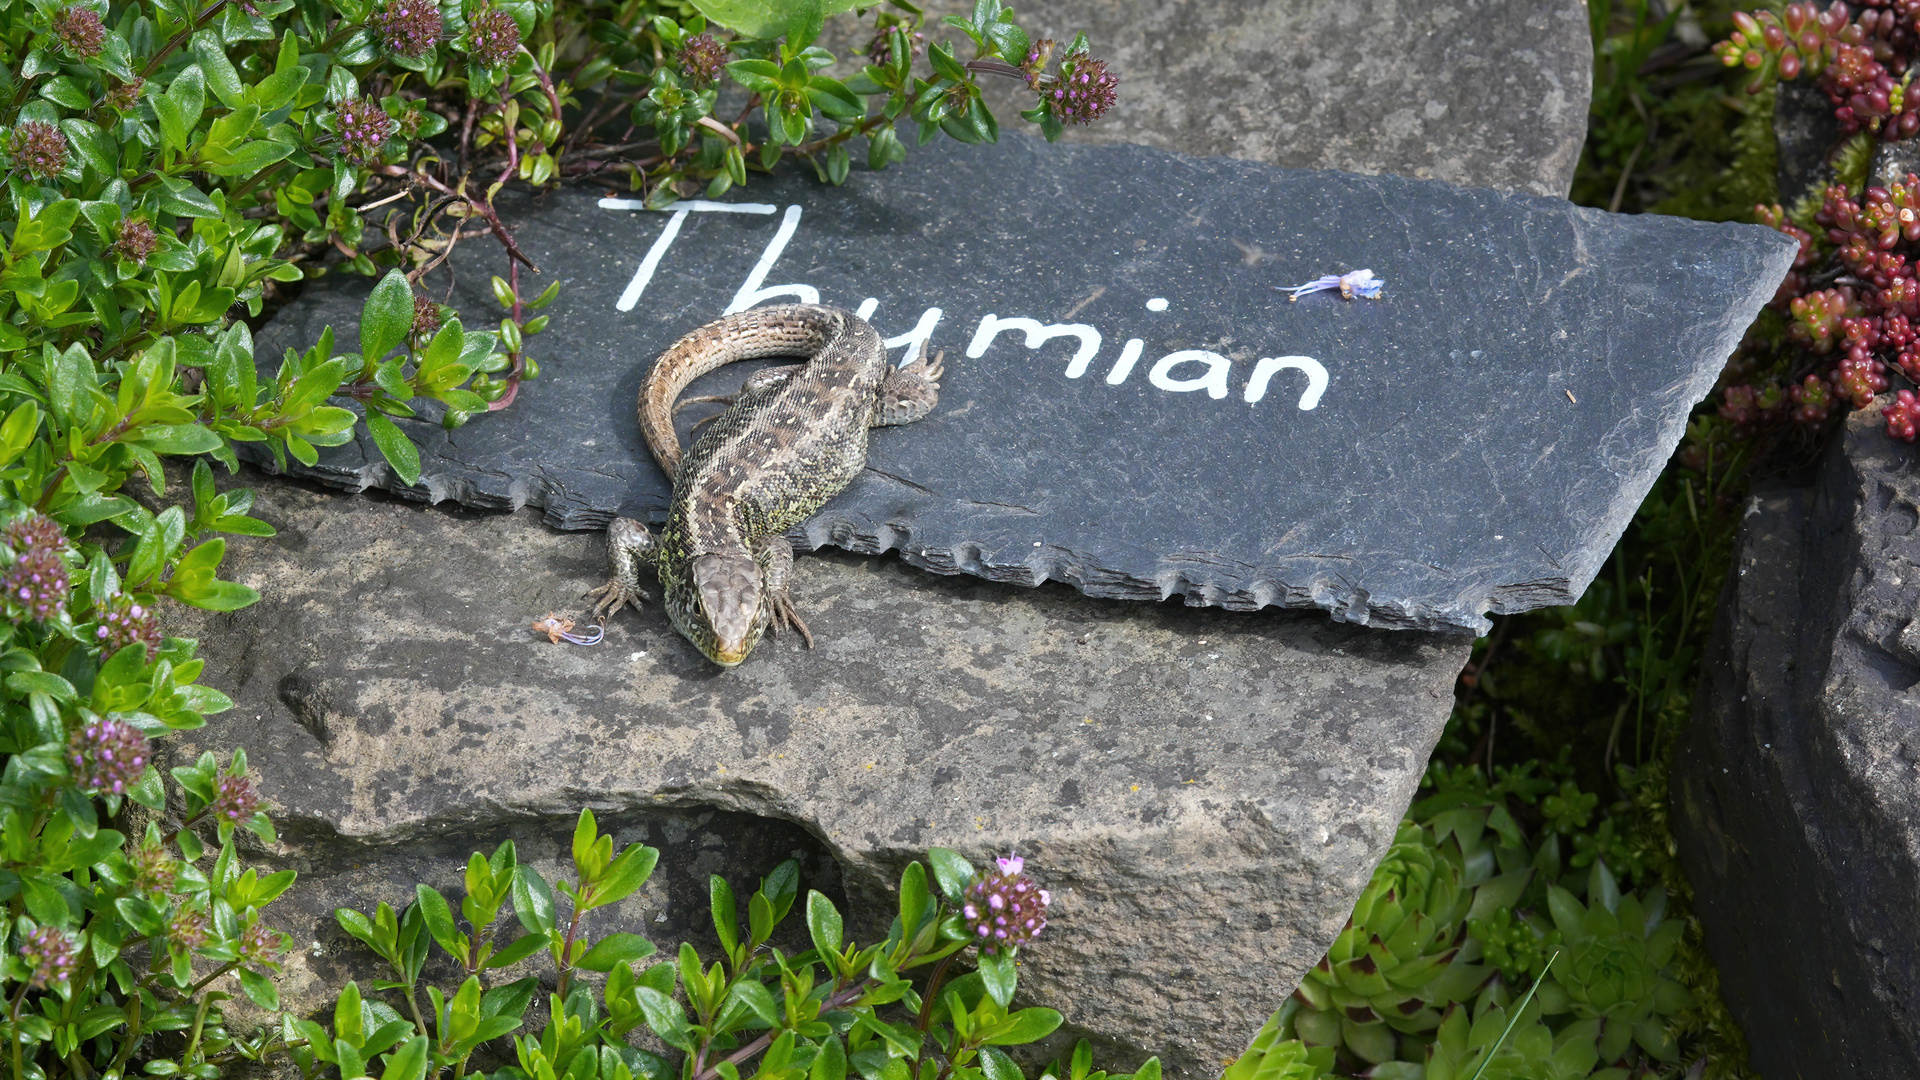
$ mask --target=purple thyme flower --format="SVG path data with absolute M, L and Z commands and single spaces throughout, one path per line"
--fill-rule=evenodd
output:
M 36 512 L 30 512 L 27 516 L 7 525 L 0 535 L 17 553 L 36 549 L 57 552 L 67 547 L 68 541 L 63 528 L 51 519 Z
M 395 132 L 396 124 L 376 100 L 364 97 L 341 102 L 335 109 L 334 117 L 336 132 L 342 152 L 356 162 L 365 163 L 378 157 L 382 144 Z
M 161 637 L 154 612 L 128 595 L 116 593 L 102 601 L 94 636 L 95 643 L 101 647 L 103 656 L 110 656 L 129 645 L 137 642 L 145 645 L 147 662 L 152 663 L 160 649 Z
M 508 12 L 489 6 L 475 14 L 470 21 L 468 36 L 468 52 L 473 61 L 485 67 L 496 67 L 509 62 L 520 48 L 521 40 L 520 30 L 517 23 Z
M 1056 117 L 1063 121 L 1089 125 L 1112 107 L 1116 99 L 1117 77 L 1108 70 L 1105 61 L 1082 53 L 1071 55 L 1064 59 L 1056 83 L 1042 95 Z
M 438 6 L 430 0 L 389 0 L 369 17 L 368 22 L 378 40 L 392 53 L 411 58 L 422 57 L 432 50 L 442 31 L 442 20 Z
M 33 931 L 21 944 L 19 953 L 32 969 L 29 985 L 37 990 L 68 982 L 75 966 L 74 943 L 70 936 L 58 928 L 47 926 Z
M 69 53 L 81 59 L 91 59 L 101 52 L 105 36 L 105 30 L 97 13 L 89 7 L 76 3 L 65 8 L 53 16 L 51 27 L 52 33 Z
M 253 965 L 266 965 L 274 963 L 275 956 L 283 949 L 285 940 L 283 935 L 267 926 L 264 922 L 255 922 L 243 932 L 238 945 L 238 951 L 242 959 Z
M 1020 67 L 1030 89 L 1037 89 L 1037 83 L 1057 46 L 1057 42 L 1052 39 L 1043 38 L 1032 42 L 1028 51 Z
M 0 580 L 0 592 L 4 592 L 8 606 L 38 622 L 44 622 L 58 614 L 69 594 L 69 584 L 66 566 L 54 551 L 42 547 L 24 551 Z
M 96 720 L 74 731 L 70 736 L 67 751 L 68 762 L 74 784 L 87 792 L 121 795 L 141 776 L 150 759 L 150 750 L 147 738 L 139 729 L 124 721 L 109 717 Z
M 729 55 L 727 49 L 708 33 L 702 33 L 686 39 L 679 52 L 678 57 L 680 74 L 692 85 L 697 88 L 713 82 L 723 71 Z
M 1024 859 L 1011 855 L 996 861 L 996 870 L 978 873 L 965 891 L 962 912 L 974 941 L 983 952 L 995 952 L 1015 948 L 1030 941 L 1046 927 L 1045 911 L 1050 903 L 1050 894 L 1023 872 Z
M 68 160 L 68 146 L 64 135 L 52 124 L 29 120 L 17 124 L 9 138 L 8 151 L 16 167 L 23 169 L 31 175 L 43 179 L 57 176 L 66 169 Z
M 134 886 L 140 892 L 149 894 L 169 892 L 177 882 L 178 866 L 164 846 L 142 844 L 129 860 Z
M 251 778 L 222 773 L 217 780 L 215 797 L 207 810 L 212 816 L 236 826 L 243 824 L 264 808 L 266 802 L 258 795 Z
M 118 237 L 110 250 L 114 254 L 141 266 L 158 249 L 159 241 L 156 232 L 148 222 L 138 219 L 129 219 L 122 224 Z
M 172 945 L 189 951 L 203 946 L 208 938 L 208 920 L 205 912 L 195 909 L 181 909 L 175 913 L 169 921 L 167 929 L 167 938 Z

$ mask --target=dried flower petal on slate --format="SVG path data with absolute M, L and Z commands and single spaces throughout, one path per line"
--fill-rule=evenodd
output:
M 53 124 L 28 119 L 16 125 L 8 140 L 8 152 L 15 166 L 38 178 L 50 178 L 58 175 L 66 169 L 68 160 L 68 146 L 65 137 Z
M 27 936 L 20 946 L 19 954 L 33 970 L 28 985 L 36 989 L 44 989 L 68 982 L 75 966 L 74 943 L 70 935 L 57 928 L 48 926 L 38 928 Z
M 1050 894 L 1023 872 L 1024 859 L 1012 855 L 996 860 L 996 869 L 978 873 L 965 889 L 962 913 L 972 938 L 983 952 L 996 952 L 1017 947 L 1030 941 L 1046 927 L 1045 911 L 1050 902 Z
M 145 734 L 130 723 L 107 716 L 74 730 L 69 739 L 67 757 L 73 782 L 85 791 L 121 795 L 140 778 L 150 759 L 150 748 Z
M 388 0 L 367 19 L 376 37 L 391 53 L 412 58 L 422 57 L 432 50 L 442 31 L 442 20 L 438 5 L 431 0 Z
M 91 59 L 101 52 L 106 34 L 98 14 L 91 8 L 81 4 L 72 4 L 54 15 L 51 25 L 52 33 L 69 53 L 81 59 Z
M 474 15 L 470 22 L 467 45 L 469 54 L 473 61 L 485 67 L 497 67 L 509 61 L 521 47 L 520 27 L 510 14 L 500 9 L 489 6 Z
M 356 161 L 365 162 L 378 157 L 382 145 L 394 132 L 396 125 L 376 100 L 364 97 L 341 102 L 336 108 L 334 115 L 336 132 L 343 154 Z
M 679 73 L 694 87 L 702 87 L 716 80 L 723 71 L 729 55 L 727 49 L 708 33 L 701 33 L 688 38 L 681 47 L 678 56 Z

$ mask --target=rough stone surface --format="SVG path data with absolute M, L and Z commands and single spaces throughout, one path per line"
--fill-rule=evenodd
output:
M 929 146 L 904 164 L 830 192 L 790 172 L 724 212 L 643 213 L 586 191 L 560 191 L 519 216 L 518 243 L 565 284 L 550 330 L 533 342 L 544 372 L 509 409 L 449 433 L 428 419 L 402 425 L 423 449 L 419 496 L 487 507 L 541 505 L 561 528 L 601 527 L 616 512 L 661 518 L 671 488 L 641 443 L 632 403 L 642 371 L 672 340 L 725 311 L 794 298 L 867 309 L 904 355 L 916 325 L 949 355 L 939 408 L 925 421 L 875 435 L 869 470 L 805 526 L 806 543 L 874 552 L 896 549 L 914 566 L 1020 584 L 1062 579 L 1095 596 L 1252 607 L 1320 607 L 1342 620 L 1394 628 L 1486 630 L 1486 615 L 1574 602 L 1605 558 L 1751 318 L 1775 290 L 1796 248 L 1774 229 L 1599 212 L 1558 200 L 1389 177 L 1284 170 L 1221 158 L 1188 159 L 1138 147 L 1055 147 L 1011 135 L 998 147 Z M 360 290 L 313 288 L 267 334 L 266 358 L 316 338 L 321 325 L 352 328 Z M 352 487 L 401 484 L 368 439 L 329 451 L 313 474 Z M 1273 287 L 1365 266 L 1387 280 L 1384 299 L 1348 301 L 1326 292 L 1291 303 Z M 478 325 L 490 305 L 484 272 L 463 246 L 453 297 Z M 731 391 L 744 373 L 723 369 L 692 390 Z
M 1381 173 L 1562 196 L 1569 192 L 1585 133 L 1591 80 L 1592 49 L 1586 6 L 1573 0 L 1259 0 L 1182 0 L 1155 4 L 1109 0 L 1050 0 L 1017 7 L 1022 27 L 1065 44 L 1080 30 L 1122 80 L 1120 102 L 1098 124 L 1069 130 L 1069 141 L 1142 144 L 1191 154 L 1229 156 L 1291 167 Z M 1019 82 L 986 79 L 987 95 L 1006 130 L 1033 100 Z M 942 14 L 971 12 L 971 0 L 925 4 L 933 22 Z M 835 53 L 865 49 L 842 29 Z
M 551 645 L 528 632 L 529 615 L 568 607 L 602 575 L 603 541 L 590 533 L 554 534 L 532 513 L 453 513 L 394 500 L 335 496 L 282 480 L 252 476 L 276 538 L 235 549 L 227 568 L 266 599 L 235 615 L 196 614 L 185 626 L 238 705 L 220 723 L 176 740 L 176 754 L 246 745 L 290 852 L 328 885 L 305 905 L 299 940 L 336 941 L 325 911 L 337 903 L 401 900 L 415 871 L 450 885 L 457 860 L 509 831 L 561 844 L 582 804 L 642 829 L 662 815 L 717 810 L 796 824 L 830 853 L 863 920 L 871 924 L 904 860 L 940 844 L 978 859 L 1017 849 L 1058 897 L 1044 946 L 1023 954 L 1022 990 L 1133 1057 L 1156 1052 L 1181 1076 L 1212 1076 L 1327 945 L 1393 834 L 1439 732 L 1468 638 L 1337 625 L 1317 615 L 1276 615 L 1090 600 L 1060 586 L 1031 589 L 919 573 L 894 560 L 840 554 L 800 559 L 795 587 L 820 647 L 775 640 L 734 672 L 717 672 L 651 610 L 615 621 L 602 648 Z M 765 872 L 786 848 L 780 839 L 750 841 L 737 878 Z M 644 898 L 618 916 L 623 928 L 662 936 L 648 920 L 658 902 Z M 286 978 L 289 991 L 319 991 L 305 963 Z M 666 883 L 701 870 L 667 859 L 656 876 Z
M 1816 484 L 1778 482 L 1756 490 L 1709 652 L 1694 722 L 1674 761 L 1673 827 L 1727 1004 L 1748 1036 L 1753 1067 L 1771 1080 L 1920 1076 L 1920 936 L 1912 914 L 1920 903 L 1920 564 L 1920 488 L 1912 447 L 1887 439 L 1877 409 L 1855 413 L 1824 459 Z
M 1781 198 L 1790 202 L 1810 191 L 1816 194 L 1834 175 L 1826 157 L 1844 138 L 1832 105 L 1814 79 L 1780 82 L 1775 102 L 1774 129 L 1777 142 L 1777 185 Z

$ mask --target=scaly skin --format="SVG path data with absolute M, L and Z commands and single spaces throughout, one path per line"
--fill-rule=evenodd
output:
M 650 448 L 674 485 L 667 521 L 656 538 L 638 521 L 617 518 L 609 527 L 610 582 L 590 593 L 602 617 L 647 598 L 639 589 L 638 570 L 644 563 L 657 573 L 669 622 L 714 663 L 731 668 L 744 660 L 769 626 L 795 628 L 811 647 L 811 635 L 788 597 L 794 553 L 786 535 L 847 486 L 864 466 L 870 428 L 909 423 L 924 417 L 936 403 L 941 364 L 922 355 L 906 368 L 893 370 L 875 329 L 845 310 L 815 305 L 787 305 L 740 312 L 708 324 L 676 342 L 655 362 L 639 393 L 639 419 Z M 785 355 L 805 356 L 807 363 L 763 370 L 747 380 L 740 393 L 683 456 L 672 423 L 675 400 L 692 379 L 735 360 Z

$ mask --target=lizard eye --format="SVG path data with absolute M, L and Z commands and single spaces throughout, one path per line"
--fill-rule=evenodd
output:
M 753 645 L 761 621 L 759 617 L 762 594 L 759 566 L 751 556 L 707 554 L 693 560 L 691 571 L 707 621 L 713 630 L 721 652 L 743 658 Z

